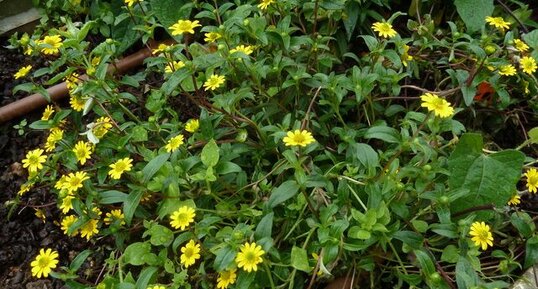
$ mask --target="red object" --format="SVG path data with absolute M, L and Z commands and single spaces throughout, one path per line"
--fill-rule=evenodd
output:
M 476 94 L 474 98 L 475 101 L 486 101 L 487 99 L 488 103 L 492 103 L 492 98 L 495 93 L 495 91 L 491 85 L 488 82 L 484 81 L 478 85 Z

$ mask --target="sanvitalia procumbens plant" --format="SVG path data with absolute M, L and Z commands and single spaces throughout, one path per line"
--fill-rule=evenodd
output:
M 483 37 L 466 33 L 450 21 L 448 35 L 440 38 L 427 14 L 408 22 L 408 30 L 393 25 L 403 13 L 384 19 L 374 12 L 370 32 L 357 35 L 349 25 L 350 9 L 359 4 L 351 1 L 333 4 L 318 1 L 306 4 L 288 1 L 184 3 L 177 14 L 165 11 L 171 1 L 126 1 L 115 22 L 132 21 L 137 37 L 146 42 L 157 28 L 166 30 L 177 43 L 157 45 L 140 72 L 122 77 L 106 71 L 125 44 L 110 38 L 92 49 L 83 39 L 99 21 L 76 25 L 66 20 L 65 26 L 19 41 L 26 52 L 51 56 L 50 66 L 34 72 L 21 70 L 16 78 L 59 72 L 49 84 L 65 79 L 70 90 L 69 108 L 55 103 L 31 127 L 49 131 L 46 144 L 29 152 L 23 163 L 30 175 L 20 192 L 22 200 L 34 184 L 42 184 L 58 197 L 59 227 L 67 235 L 88 242 L 88 248 L 68 266 L 63 255 L 43 250 L 32 265 L 35 277 L 59 277 L 75 288 L 92 287 L 77 281 L 76 271 L 107 236 L 114 240 L 104 271 L 96 281 L 96 288 L 179 288 L 196 286 L 226 288 L 303 288 L 341 276 L 356 276 L 361 286 L 429 286 L 435 288 L 507 287 L 513 271 L 535 262 L 535 227 L 528 213 L 517 209 L 517 182 L 522 178 L 527 186 L 520 193 L 535 193 L 538 182 L 535 169 L 522 172 L 523 163 L 534 164 L 517 150 L 492 151 L 478 134 L 466 133 L 460 117 L 485 103 L 476 98 L 477 87 L 486 81 L 500 99 L 490 105 L 498 110 L 520 101 L 532 104 L 534 100 L 510 96 L 520 92 L 536 93 L 535 64 L 538 33 L 531 32 L 519 39 L 510 24 L 487 18 L 482 19 Z M 499 259 L 499 272 L 480 266 L 485 257 Z M 195 113 L 178 110 L 178 101 L 200 109 Z M 20 90 L 44 91 L 38 84 L 24 84 Z M 350 43 L 354 36 L 361 43 L 362 53 Z M 527 256 L 515 258 L 525 246 Z M 158 83 L 146 81 L 158 74 Z M 517 87 L 511 77 L 522 79 Z M 421 79 L 432 82 L 414 86 Z

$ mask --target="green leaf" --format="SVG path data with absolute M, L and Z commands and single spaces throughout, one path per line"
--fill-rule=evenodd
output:
M 117 25 L 113 26 L 112 31 L 112 38 L 118 40 L 119 46 L 116 52 L 120 55 L 132 45 L 139 39 L 140 39 L 141 35 L 140 31 L 133 29 L 136 25 L 132 21 L 131 19 L 126 19 Z
M 190 19 L 191 9 L 192 11 L 192 5 L 184 5 L 191 2 L 186 0 L 151 0 L 150 3 L 153 12 L 161 24 L 166 28 L 171 26 L 180 19 Z
M 180 190 L 178 185 L 176 182 L 172 182 L 164 192 L 164 196 L 163 200 L 160 204 L 158 210 L 158 214 L 160 219 L 162 219 L 166 216 L 171 214 L 174 211 L 178 209 L 181 205 L 180 194 Z
M 189 71 L 186 69 L 179 69 L 170 75 L 170 77 L 165 81 L 161 87 L 165 94 L 167 95 L 171 95 L 173 91 L 177 88 L 182 81 L 191 75 Z
M 131 136 L 131 140 L 135 142 L 140 142 L 147 141 L 148 139 L 148 135 L 147 131 L 144 127 L 140 126 L 134 126 L 130 134 Z
M 271 237 L 272 231 L 274 213 L 272 212 L 263 217 L 258 224 L 254 235 L 256 239 L 261 239 L 265 237 Z
M 479 277 L 476 273 L 469 260 L 462 256 L 460 256 L 458 261 L 456 265 L 456 275 L 455 273 L 457 286 L 459 288 L 471 288 L 478 285 L 480 281 Z
M 172 242 L 174 238 L 173 232 L 171 230 L 164 226 L 156 224 L 152 224 L 152 226 L 143 234 L 146 235 L 146 234 L 151 236 L 150 241 L 150 243 L 154 246 L 169 246 Z
M 526 238 L 530 238 L 533 234 L 535 231 L 536 227 L 532 219 L 527 213 L 523 212 L 514 212 L 511 216 L 510 220 L 512 224 L 519 232 L 522 236 Z
M 291 253 L 291 266 L 296 269 L 304 272 L 309 273 L 311 270 L 311 268 L 308 261 L 307 251 L 305 249 L 295 246 L 293 246 Z
M 164 164 L 168 159 L 170 155 L 169 153 L 165 153 L 158 156 L 153 159 L 144 167 L 142 171 L 143 175 L 143 179 L 142 181 L 143 183 L 147 183 L 153 176 Z
M 538 144 L 538 127 L 535 127 L 528 131 L 529 141 L 530 139 L 531 143 Z
M 433 260 L 432 259 L 429 254 L 421 250 L 414 250 L 415 255 L 420 265 L 421 271 L 425 273 L 425 276 L 429 276 L 434 273 L 436 272 Z
M 157 271 L 159 267 L 145 267 L 141 272 L 138 279 L 136 283 L 136 289 L 146 289 L 148 286 L 148 284 L 153 276 Z
M 536 29 L 524 35 L 523 36 L 524 41 L 531 47 L 538 47 L 538 29 Z
M 521 152 L 513 150 L 508 150 L 488 155 L 482 154 L 482 137 L 478 134 L 464 134 L 461 138 L 455 150 L 449 158 L 448 162 L 450 174 L 449 185 L 451 190 L 468 189 L 469 193 L 453 202 L 452 207 L 455 212 L 464 210 L 468 208 L 480 205 L 493 204 L 497 206 L 504 206 L 516 189 L 516 184 L 520 178 L 521 171 L 524 159 L 524 155 Z M 487 218 L 487 212 L 479 212 L 482 217 Z
M 208 167 L 213 167 L 218 163 L 219 159 L 219 148 L 216 143 L 214 139 L 211 139 L 204 147 L 202 150 L 201 155 L 201 159 L 202 163 Z
M 448 245 L 443 251 L 441 257 L 441 261 L 452 263 L 457 263 L 457 262 L 459 258 L 459 252 L 456 246 L 454 245 Z
M 359 13 L 356 12 L 359 11 L 360 7 L 358 3 L 354 1 L 350 1 L 352 2 L 347 2 L 347 4 L 345 8 L 345 10 L 347 17 L 343 19 L 344 27 L 346 31 L 347 40 L 349 41 L 351 38 L 354 30 L 358 21 Z
M 253 272 L 248 273 L 245 271 L 241 270 L 237 275 L 238 275 L 237 280 L 237 282 L 235 286 L 236 289 L 250 289 L 251 285 L 255 278 L 256 274 L 257 273 Z
M 87 258 L 92 252 L 92 251 L 88 249 L 81 252 L 74 258 L 69 267 L 69 270 L 75 272 L 77 271 Z
M 399 132 L 395 129 L 390 127 L 384 126 L 373 126 L 375 127 L 370 127 L 366 132 L 364 136 L 364 138 L 369 139 L 377 139 L 382 140 L 389 143 L 398 143 L 400 142 L 399 138 L 400 136 Z
M 122 257 L 123 258 L 125 263 L 130 264 L 137 266 L 139 266 L 145 264 L 144 260 L 144 256 L 145 254 L 149 254 L 151 250 L 151 246 L 149 243 L 141 242 L 136 242 L 131 244 L 126 248 Z
M 213 262 L 214 268 L 216 271 L 220 272 L 229 269 L 234 262 L 234 261 L 236 254 L 236 250 L 232 249 L 229 245 L 225 245 L 225 246 L 219 249 L 216 253 L 215 261 Z
M 455 0 L 454 3 L 456 7 L 458 13 L 465 24 L 469 33 L 481 30 L 485 23 L 485 18 L 491 15 L 494 9 L 494 5 L 493 0 Z
M 292 180 L 288 180 L 280 185 L 279 187 L 273 190 L 267 204 L 271 209 L 291 198 L 295 196 L 299 191 L 299 186 L 296 181 Z
M 129 194 L 126 201 L 124 202 L 123 207 L 125 218 L 126 223 L 130 225 L 133 215 L 137 208 L 141 198 L 144 192 L 141 190 L 134 190 L 129 193 Z
M 412 231 L 399 231 L 394 234 L 393 235 L 394 238 L 399 240 L 411 247 L 413 249 L 418 249 L 422 247 L 423 247 L 423 243 L 424 239 L 421 235 Z
M 370 232 L 360 228 L 361 227 L 356 226 L 352 226 L 349 230 L 348 233 L 348 237 L 356 239 L 366 240 L 371 238 L 371 234 Z
M 126 201 L 128 196 L 128 194 L 119 191 L 113 190 L 103 192 L 99 193 L 100 199 L 99 203 L 102 204 L 107 204 L 122 203 Z
M 354 143 L 349 146 L 346 155 L 346 159 L 350 161 L 356 165 L 361 165 L 370 170 L 375 170 L 376 167 L 379 166 L 379 158 L 377 153 L 370 145 L 362 143 Z
M 525 269 L 534 265 L 538 263 L 538 236 L 535 236 L 527 240 L 526 245 L 525 256 L 525 260 L 524 267 Z

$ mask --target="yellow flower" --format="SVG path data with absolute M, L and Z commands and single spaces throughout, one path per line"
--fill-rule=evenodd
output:
M 91 155 L 93 148 L 92 144 L 83 141 L 79 141 L 75 146 L 73 150 L 72 151 L 74 152 L 77 159 L 80 163 L 80 164 L 84 165 L 87 159 L 88 159 L 92 156 Z
M 130 171 L 132 167 L 132 162 L 133 160 L 129 158 L 124 158 L 117 161 L 113 164 L 112 164 L 108 166 L 112 169 L 107 173 L 114 179 L 120 179 L 122 174 L 127 171 Z
M 241 246 L 240 251 L 237 255 L 235 259 L 238 267 L 243 268 L 246 272 L 257 271 L 257 264 L 261 263 L 263 260 L 261 256 L 265 254 L 261 247 L 254 242 L 250 244 L 248 242 Z
M 22 195 L 31 190 L 35 183 L 33 182 L 29 182 L 21 185 L 19 191 L 18 190 L 18 195 L 22 196 Z
M 30 71 L 32 69 L 32 65 L 28 65 L 28 66 L 21 67 L 14 75 L 14 78 L 17 79 L 25 77 Z
M 434 114 L 442 118 L 450 117 L 454 112 L 454 108 L 444 99 L 434 94 L 430 93 L 426 93 L 420 97 L 422 102 L 421 107 L 427 108 L 429 112 L 434 112 Z
M 166 289 L 166 287 L 162 285 L 155 285 L 151 286 L 148 286 L 147 289 Z
M 92 129 L 93 134 L 98 138 L 100 139 L 112 128 L 111 119 L 108 117 L 100 117 L 95 121 L 95 125 Z
M 47 55 L 50 55 L 55 54 L 59 52 L 59 48 L 63 45 L 62 40 L 60 36 L 58 35 L 54 35 L 52 36 L 45 36 L 43 40 L 39 43 L 39 44 L 44 47 L 41 48 L 41 52 Z
M 92 219 L 90 219 L 90 220 L 80 227 L 80 234 L 83 239 L 84 237 L 88 240 L 90 240 L 91 237 L 99 232 L 98 227 L 98 220 Z
M 182 61 L 174 61 L 171 63 L 166 64 L 165 69 L 165 73 L 172 73 L 175 71 L 176 71 L 185 66 L 184 62 Z
M 505 76 L 512 76 L 516 74 L 516 70 L 514 66 L 510 64 L 506 65 L 504 65 L 500 67 L 499 68 L 499 74 Z
M 474 222 L 471 226 L 470 232 L 469 234 L 473 237 L 470 239 L 474 242 L 476 246 L 481 246 L 482 250 L 486 250 L 488 246 L 493 246 L 493 238 L 489 225 L 487 225 L 483 222 Z
M 26 154 L 26 158 L 22 160 L 23 166 L 24 168 L 28 168 L 29 173 L 34 173 L 42 169 L 43 167 L 43 163 L 46 161 L 47 157 L 46 155 L 42 155 L 44 151 L 43 149 L 35 149 L 31 151 L 30 151 Z
M 76 230 L 69 235 L 68 232 L 70 227 L 77 221 L 78 221 L 78 217 L 74 215 L 71 215 L 64 217 L 61 222 L 61 229 L 64 233 L 66 235 L 71 236 L 75 236 L 78 234 L 78 230 Z
M 64 196 L 61 203 L 59 207 L 63 214 L 67 214 L 69 211 L 73 209 L 72 202 L 73 199 L 75 198 L 73 194 L 68 193 L 68 194 Z
M 509 29 L 510 22 L 506 22 L 502 17 L 495 17 L 487 16 L 485 20 L 489 25 L 493 26 L 503 32 L 504 32 L 505 29 Z
M 224 289 L 228 287 L 230 285 L 235 283 L 236 279 L 236 269 L 234 269 L 225 271 L 219 273 L 219 277 L 217 279 L 217 288 L 220 289 Z
M 59 257 L 58 252 L 54 251 L 50 248 L 46 249 L 41 248 L 39 254 L 31 263 L 31 267 L 32 267 L 31 271 L 32 275 L 38 278 L 44 277 L 46 278 L 52 270 L 57 267 Z
M 128 7 L 130 7 L 136 3 L 137 2 L 143 2 L 143 0 L 124 0 L 125 4 L 127 4 Z
M 65 186 L 67 182 L 67 175 L 62 175 L 59 180 L 58 180 L 54 186 L 54 188 L 60 190 L 64 189 Z
M 123 213 L 120 209 L 115 209 L 108 213 L 106 213 L 106 217 L 104 219 L 104 223 L 108 225 L 109 225 L 116 220 L 118 220 L 120 224 L 121 225 L 125 225 L 125 220 L 124 222 L 125 217 Z
M 521 52 L 525 52 L 528 51 L 529 47 L 525 42 L 519 39 L 514 39 L 514 45 L 517 50 Z
M 207 32 L 209 33 L 205 33 L 205 36 L 204 41 L 207 43 L 214 42 L 218 39 L 222 37 L 220 33 L 216 32 Z
M 377 32 L 380 37 L 389 38 L 391 38 L 397 35 L 397 33 L 393 28 L 391 24 L 386 22 L 377 22 L 372 25 L 372 29 Z
M 62 189 L 66 189 L 69 193 L 73 193 L 83 186 L 83 182 L 88 179 L 89 179 L 89 177 L 86 172 L 82 171 L 82 172 L 69 173 L 64 182 L 63 183 Z M 59 182 L 63 180 L 61 178 Z
M 527 56 L 520 59 L 520 66 L 524 73 L 530 74 L 534 73 L 537 69 L 538 67 L 536 62 L 534 58 Z
M 46 152 L 50 152 L 54 150 L 58 141 L 62 140 L 63 136 L 63 130 L 62 130 L 58 128 L 52 128 L 48 137 L 47 138 L 45 145 L 45 150 Z
M 274 0 L 261 0 L 261 3 L 256 6 L 262 10 L 266 10 L 268 6 L 274 3 L 276 1 Z
M 412 56 L 408 54 L 410 47 L 408 45 L 404 45 L 404 51 L 402 55 L 401 56 L 401 60 L 403 65 L 406 66 L 408 65 L 408 61 L 414 60 Z
M 187 268 L 192 265 L 196 262 L 196 260 L 200 258 L 200 244 L 197 244 L 194 240 L 190 240 L 185 246 L 181 248 L 182 255 L 180 257 L 180 262 Z
M 195 213 L 195 209 L 187 206 L 183 206 L 174 212 L 173 212 L 170 218 L 171 219 L 170 224 L 173 228 L 182 230 L 186 230 L 184 229 L 189 226 L 189 224 L 194 222 Z
M 508 202 L 508 203 L 506 204 L 515 206 L 521 203 L 521 199 L 519 195 L 519 194 L 515 193 L 517 194 L 514 194 Z
M 65 80 L 67 88 L 71 91 L 76 88 L 79 82 L 81 81 L 78 74 L 74 72 L 69 75 L 70 76 L 65 77 Z
M 55 111 L 53 106 L 51 105 L 47 105 L 45 109 L 41 118 L 41 120 L 49 120 L 49 119 Z
M 71 95 L 70 100 L 70 104 L 72 108 L 76 111 L 83 111 L 86 101 L 87 100 L 81 97 L 82 96 L 75 95 Z
M 204 86 L 206 90 L 214 90 L 220 87 L 225 81 L 225 77 L 220 75 L 211 75 L 206 81 L 203 86 Z
M 46 219 L 45 212 L 41 209 L 36 208 L 34 209 L 35 211 L 35 216 L 39 219 L 43 221 L 44 224 L 46 221 Z
M 167 152 L 172 152 L 178 149 L 184 142 L 184 136 L 180 134 L 176 136 L 171 138 L 167 143 L 165 147 Z
M 229 53 L 232 54 L 236 52 L 241 52 L 247 55 L 248 55 L 252 54 L 254 50 L 253 46 L 247 45 L 248 46 L 242 45 L 240 45 L 236 47 L 235 48 L 230 50 Z
M 199 120 L 197 119 L 190 119 L 185 125 L 185 130 L 188 132 L 193 133 L 198 130 L 199 126 Z
M 538 171 L 534 168 L 532 168 L 528 170 L 524 175 L 527 179 L 526 187 L 528 188 L 529 192 L 533 193 L 537 193 L 538 191 Z
M 194 34 L 194 28 L 201 26 L 198 20 L 191 21 L 189 20 L 178 20 L 178 22 L 169 27 L 173 36 L 179 35 L 187 33 L 188 34 Z
M 284 141 L 285 146 L 299 146 L 304 147 L 311 143 L 315 142 L 315 140 L 310 132 L 309 132 L 305 130 L 296 130 L 294 131 L 288 131 L 286 137 L 283 138 L 283 143 Z
M 155 55 L 160 54 L 158 53 L 164 52 L 170 47 L 172 47 L 166 44 L 162 43 L 160 44 L 159 44 L 157 48 L 152 50 L 152 53 Z

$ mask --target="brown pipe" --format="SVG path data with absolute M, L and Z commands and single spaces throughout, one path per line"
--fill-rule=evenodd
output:
M 0 107 L 0 124 L 21 116 L 48 104 L 47 100 L 41 94 L 37 93 L 26 97 L 2 107 Z M 157 47 L 159 43 L 150 43 L 148 46 L 135 53 L 116 61 L 107 68 L 108 73 L 117 73 L 122 74 L 142 64 L 146 58 L 152 55 L 152 48 Z M 65 82 L 63 82 L 48 88 L 47 91 L 50 95 L 51 101 L 58 101 L 68 96 L 69 92 Z M 169 44 L 173 43 L 173 40 L 168 40 L 161 43 Z M 88 79 L 87 75 L 81 75 L 80 79 Z

